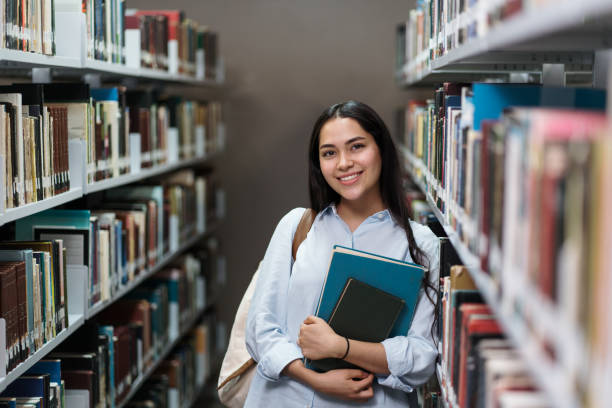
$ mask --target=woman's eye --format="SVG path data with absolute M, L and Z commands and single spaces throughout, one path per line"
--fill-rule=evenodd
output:
M 330 150 L 329 151 L 325 151 L 321 153 L 321 156 L 325 158 L 325 157 L 329 157 L 333 156 L 334 152 Z
M 361 143 L 357 143 L 351 146 L 352 150 L 357 150 L 362 148 L 366 146 L 365 145 Z

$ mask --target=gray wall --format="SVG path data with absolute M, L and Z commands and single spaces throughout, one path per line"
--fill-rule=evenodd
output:
M 219 32 L 220 50 L 226 62 L 226 86 L 220 91 L 212 92 L 225 100 L 228 141 L 226 153 L 217 163 L 217 173 L 226 191 L 227 217 L 219 231 L 222 246 L 228 262 L 228 286 L 220 301 L 221 317 L 231 326 L 232 319 L 243 292 L 264 253 L 277 221 L 289 210 L 298 206 L 308 206 L 306 155 L 308 140 L 313 123 L 323 109 L 333 103 L 348 99 L 356 99 L 366 102 L 379 112 L 388 125 L 393 130 L 393 110 L 407 100 L 408 95 L 396 87 L 393 77 L 396 23 L 406 19 L 414 1 L 406 0 L 220 0 L 193 1 L 128 0 L 128 6 L 136 8 L 176 8 L 185 10 L 187 16 Z

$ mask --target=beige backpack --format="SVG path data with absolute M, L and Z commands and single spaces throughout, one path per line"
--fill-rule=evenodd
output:
M 220 400 L 224 405 L 230 408 L 242 408 L 245 402 L 252 378 L 255 374 L 256 364 L 247 351 L 245 341 L 245 334 L 246 322 L 251 301 L 256 284 L 259 271 L 258 267 L 239 305 L 231 331 L 228 347 L 222 363 L 218 383 L 218 392 Z M 298 247 L 305 239 L 314 221 L 316 215 L 312 209 L 306 209 L 295 231 L 292 246 L 292 255 L 294 260 Z

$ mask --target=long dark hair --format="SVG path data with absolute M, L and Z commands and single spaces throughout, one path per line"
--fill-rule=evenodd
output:
M 358 122 L 361 127 L 373 137 L 379 149 L 381 158 L 381 171 L 379 184 L 382 200 L 391 214 L 396 223 L 401 226 L 405 231 L 409 246 L 409 251 L 413 262 L 429 267 L 429 260 L 426 255 L 417 245 L 410 223 L 408 208 L 404 200 L 401 176 L 400 164 L 397 152 L 389 131 L 384 122 L 374 110 L 366 104 L 352 100 L 333 105 L 326 109 L 316 121 L 312 131 L 309 149 L 309 190 L 311 207 L 317 214 L 332 203 L 336 204 L 340 203 L 340 196 L 325 180 L 320 169 L 319 152 L 320 133 L 323 126 L 332 118 L 351 118 Z M 437 289 L 429 282 L 429 270 L 423 277 L 423 286 L 433 290 L 437 299 Z M 425 290 L 426 295 L 433 304 L 438 305 L 429 290 Z

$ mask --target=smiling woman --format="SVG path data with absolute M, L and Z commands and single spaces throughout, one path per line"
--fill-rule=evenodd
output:
M 437 354 L 432 335 L 436 294 L 432 284 L 437 281 L 439 266 L 437 239 L 429 229 L 409 220 L 403 198 L 398 157 L 388 130 L 376 112 L 363 103 L 350 101 L 327 108 L 314 124 L 309 151 L 309 181 L 311 206 L 317 215 L 307 236 L 298 249 L 294 260 L 291 253 L 293 236 L 304 209 L 294 209 L 281 220 L 274 233 L 260 268 L 260 275 L 248 317 L 246 339 L 248 351 L 258 363 L 245 406 L 250 407 L 273 406 L 294 407 L 345 407 L 351 402 L 370 407 L 394 407 L 417 406 L 412 387 L 423 384 L 433 372 Z M 417 263 L 428 267 L 412 324 L 408 333 L 376 343 L 364 342 L 338 336 L 325 321 L 314 316 L 334 245 L 339 245 L 396 259 Z M 341 369 L 320 373 L 305 368 L 304 359 L 340 358 L 362 369 Z

